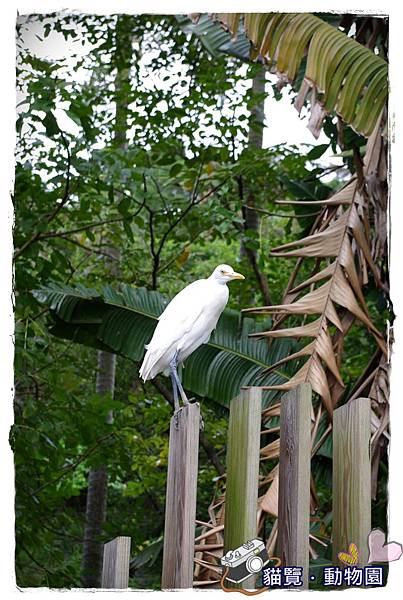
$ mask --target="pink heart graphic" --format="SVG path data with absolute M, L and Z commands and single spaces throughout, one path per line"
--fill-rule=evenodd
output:
M 377 528 L 372 530 L 368 536 L 369 556 L 368 563 L 379 562 L 390 562 L 398 560 L 401 556 L 403 552 L 403 548 L 401 544 L 396 542 L 392 542 L 386 543 L 386 538 L 385 534 L 382 530 Z

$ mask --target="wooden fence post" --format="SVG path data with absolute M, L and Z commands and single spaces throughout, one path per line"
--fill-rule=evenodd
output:
M 123 589 L 128 588 L 131 537 L 119 536 L 104 545 L 102 580 L 102 588 Z
M 170 429 L 166 500 L 162 580 L 162 589 L 176 589 L 191 588 L 193 584 L 194 550 L 197 484 L 200 417 L 200 404 L 194 403 L 185 406 L 175 415 L 171 418 Z
M 310 384 L 304 383 L 291 390 L 282 397 L 280 416 L 280 448 L 279 481 L 278 534 L 278 547 L 282 565 L 299 567 L 303 568 L 302 585 L 300 589 L 307 589 L 309 585 L 309 535 L 310 513 L 310 472 L 311 450 L 311 401 L 312 393 Z
M 357 545 L 359 555 L 357 566 L 362 567 L 366 565 L 368 560 L 368 536 L 371 530 L 371 490 L 370 439 L 371 435 L 370 420 L 371 409 L 369 398 L 358 398 L 334 410 L 333 433 L 333 528 L 332 532 L 333 546 L 333 565 L 346 566 L 338 560 L 338 552 L 347 551 L 351 541 Z
M 230 408 L 227 454 L 227 469 L 224 538 L 224 553 L 231 549 L 235 549 L 247 541 L 257 537 L 257 511 L 260 446 L 261 414 L 261 389 L 257 387 L 242 389 L 239 396 L 231 401 Z M 246 588 L 253 587 L 252 577 L 242 582 L 241 587 Z

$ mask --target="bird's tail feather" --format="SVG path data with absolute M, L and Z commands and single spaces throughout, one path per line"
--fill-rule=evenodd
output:
M 139 373 L 141 378 L 145 381 L 154 377 L 157 373 L 153 373 L 153 369 L 163 355 L 164 351 L 160 349 L 156 349 L 154 350 L 148 349 L 146 353 L 142 364 Z

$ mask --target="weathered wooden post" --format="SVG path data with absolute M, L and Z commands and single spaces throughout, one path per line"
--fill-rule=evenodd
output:
M 261 420 L 261 389 L 256 386 L 241 390 L 240 396 L 231 401 L 230 408 L 227 455 L 227 474 L 225 512 L 224 543 L 224 553 L 231 549 L 235 549 L 247 541 L 257 537 L 257 510 Z M 240 585 L 244 588 L 250 588 L 253 584 L 254 576 L 246 580 Z
M 302 588 L 306 589 L 309 585 L 309 534 L 310 512 L 310 471 L 311 449 L 311 401 L 312 393 L 310 384 L 304 383 L 291 390 L 282 397 L 280 417 L 280 446 L 279 479 L 278 536 L 278 550 L 283 566 L 303 567 Z
M 366 565 L 368 560 L 368 536 L 371 530 L 371 472 L 370 445 L 371 429 L 370 420 L 371 410 L 369 398 L 357 398 L 335 410 L 333 424 L 333 528 L 332 532 L 333 546 L 333 565 L 344 566 L 337 557 L 340 551 L 348 552 L 349 544 L 354 543 L 358 549 L 358 562 L 356 566 L 362 567 Z
M 196 508 L 199 438 L 200 420 L 200 404 L 194 403 L 185 406 L 175 415 L 171 418 L 170 429 L 166 500 L 162 580 L 162 589 L 176 589 L 191 588 L 193 584 L 194 548 Z
M 117 589 L 124 589 L 128 587 L 131 538 L 126 536 L 119 536 L 104 545 L 102 580 L 102 588 Z

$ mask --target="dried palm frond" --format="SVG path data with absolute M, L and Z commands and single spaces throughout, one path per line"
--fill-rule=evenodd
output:
M 368 197 L 365 186 L 355 176 L 349 183 L 326 201 L 319 202 L 323 206 L 321 220 L 327 223 L 323 229 L 319 219 L 316 231 L 305 237 L 282 245 L 272 250 L 272 256 L 282 257 L 315 258 L 317 264 L 326 261 L 312 276 L 287 291 L 287 301 L 279 305 L 245 309 L 244 313 L 273 314 L 279 316 L 298 315 L 302 316 L 319 315 L 315 320 L 297 326 L 252 334 L 258 338 L 307 338 L 311 340 L 298 351 L 270 366 L 266 373 L 289 361 L 307 357 L 306 361 L 288 382 L 264 388 L 286 391 L 303 382 L 311 383 L 313 390 L 320 395 L 330 416 L 344 386 L 340 371 L 340 359 L 343 340 L 355 319 L 361 321 L 375 340 L 383 355 L 388 354 L 384 337 L 374 324 L 364 298 L 363 287 L 368 281 L 368 273 L 372 273 L 374 281 L 379 288 L 384 288 L 379 268 L 372 256 L 368 207 Z M 368 174 L 379 138 L 377 130 L 368 142 L 367 163 L 363 174 Z M 337 329 L 333 335 L 331 328 Z

